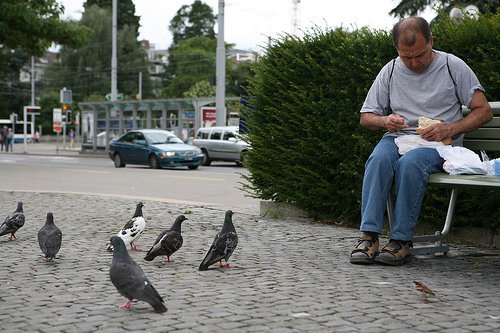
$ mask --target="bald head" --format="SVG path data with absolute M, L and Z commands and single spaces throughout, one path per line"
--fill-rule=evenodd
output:
M 413 46 L 416 42 L 416 36 L 420 34 L 422 35 L 427 43 L 431 42 L 432 36 L 431 31 L 428 22 L 424 19 L 420 17 L 409 17 L 400 21 L 394 26 L 392 31 L 393 37 L 393 41 L 396 48 L 399 48 L 398 45 Z

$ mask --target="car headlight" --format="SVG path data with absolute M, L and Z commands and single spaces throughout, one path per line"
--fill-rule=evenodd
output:
M 167 151 L 162 154 L 166 157 L 171 157 L 176 155 L 176 153 L 172 151 Z
M 202 154 L 202 150 L 200 148 L 196 147 L 195 146 L 195 151 L 196 155 L 201 155 Z

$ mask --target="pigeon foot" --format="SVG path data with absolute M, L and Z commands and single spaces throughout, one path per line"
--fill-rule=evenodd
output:
M 127 301 L 127 302 L 123 304 L 120 308 L 129 309 L 131 308 L 132 301 L 130 300 Z
M 165 262 L 175 262 L 175 260 L 170 260 L 169 257 L 165 260 L 162 261 Z
M 142 250 L 138 248 L 135 244 L 131 244 L 131 251 L 135 251 L 142 252 Z
M 222 264 L 222 262 L 220 262 L 219 267 L 222 268 L 235 268 L 238 266 L 231 265 L 227 263 L 226 264 Z
M 13 241 L 18 239 L 17 238 L 14 234 L 11 234 L 10 238 L 9 236 L 9 241 Z

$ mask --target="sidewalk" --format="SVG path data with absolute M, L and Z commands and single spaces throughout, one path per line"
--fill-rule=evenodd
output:
M 67 142 L 65 147 L 62 142 L 57 143 L 55 142 L 42 142 L 38 143 L 28 143 L 26 146 L 22 143 L 18 143 L 14 145 L 13 153 L 17 154 L 21 154 L 28 153 L 26 154 L 45 155 L 52 155 L 75 156 L 81 156 L 108 157 L 106 153 L 103 151 L 94 152 L 90 151 L 82 151 L 80 144 L 75 144 L 75 148 L 70 148 Z
M 26 224 L 17 234 L 18 241 L 8 241 L 6 236 L 0 237 L 3 255 L 0 276 L 0 318 L 3 332 L 37 331 L 58 332 L 265 332 L 491 332 L 500 330 L 500 252 L 453 246 L 449 256 L 423 260 L 417 259 L 402 267 L 364 266 L 351 265 L 348 260 L 350 251 L 358 236 L 357 230 L 300 219 L 288 220 L 268 220 L 236 211 L 233 218 L 239 237 L 239 244 L 230 260 L 238 268 L 216 269 L 200 272 L 197 268 L 223 221 L 224 211 L 215 208 L 169 204 L 146 200 L 144 210 L 148 228 L 137 242 L 138 247 L 147 251 L 161 231 L 170 227 L 177 215 L 185 213 L 189 220 L 183 223 L 184 246 L 171 257 L 176 262 L 166 264 L 158 258 L 151 262 L 143 261 L 145 252 L 132 252 L 131 256 L 139 263 L 154 286 L 163 297 L 168 310 L 166 314 L 156 314 L 146 302 L 134 302 L 131 310 L 119 309 L 124 301 L 109 280 L 109 268 L 112 255 L 105 250 L 105 244 L 133 214 L 137 200 L 99 196 L 5 191 L 0 193 L 2 205 L 0 214 L 7 215 L 19 200 L 25 203 Z M 55 262 L 44 263 L 37 241 L 37 233 L 43 224 L 48 210 L 53 212 L 56 224 L 63 232 L 63 245 Z M 438 296 L 426 299 L 414 287 L 413 280 L 425 283 Z

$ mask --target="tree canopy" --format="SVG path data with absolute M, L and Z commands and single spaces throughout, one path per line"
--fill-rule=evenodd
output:
M 92 32 L 86 44 L 82 47 L 77 49 L 65 47 L 61 51 L 61 61 L 51 66 L 47 69 L 46 77 L 52 87 L 66 87 L 73 90 L 74 99 L 82 101 L 89 96 L 100 96 L 103 101 L 105 95 L 110 92 L 111 81 L 111 21 L 110 10 L 96 5 L 85 8 L 80 24 L 89 28 Z M 138 78 L 139 72 L 143 72 L 143 96 L 149 97 L 151 85 L 149 78 L 148 66 L 145 52 L 138 42 L 135 33 L 135 27 L 126 24 L 122 29 L 118 30 L 117 52 L 118 62 L 118 91 L 133 99 L 138 91 Z
M 62 5 L 58 4 L 56 0 L 39 0 L 35 1 L 25 0 L 2 0 L 0 3 L 0 43 L 4 48 L 17 49 L 24 49 L 31 55 L 42 56 L 53 42 L 62 45 L 70 45 L 75 47 L 82 44 L 86 36 L 87 30 L 79 26 L 73 22 L 60 20 L 60 16 L 64 9 Z
M 215 38 L 214 26 L 216 21 L 216 17 L 213 13 L 212 8 L 200 0 L 195 0 L 190 6 L 184 5 L 179 9 L 173 19 L 171 20 L 169 28 L 173 36 L 173 46 L 179 44 L 182 40 L 194 37 L 203 36 L 211 38 Z
M 132 0 L 118 0 L 117 3 L 117 26 L 118 30 L 123 29 L 127 25 L 135 28 L 136 38 L 139 34 L 138 31 L 140 24 L 139 25 L 140 17 L 135 14 L 135 6 Z M 84 5 L 85 10 L 93 5 L 96 5 L 104 9 L 108 9 L 112 14 L 112 0 L 87 0 Z
M 448 12 L 454 6 L 459 6 L 464 7 L 468 5 L 475 5 L 483 13 L 495 13 L 499 7 L 500 3 L 500 0 L 473 0 L 461 2 L 446 0 L 436 1 L 438 0 L 401 0 L 398 5 L 391 10 L 389 14 L 395 17 L 400 18 L 417 15 L 428 7 L 431 6 L 436 6 L 436 9 L 440 9 Z

